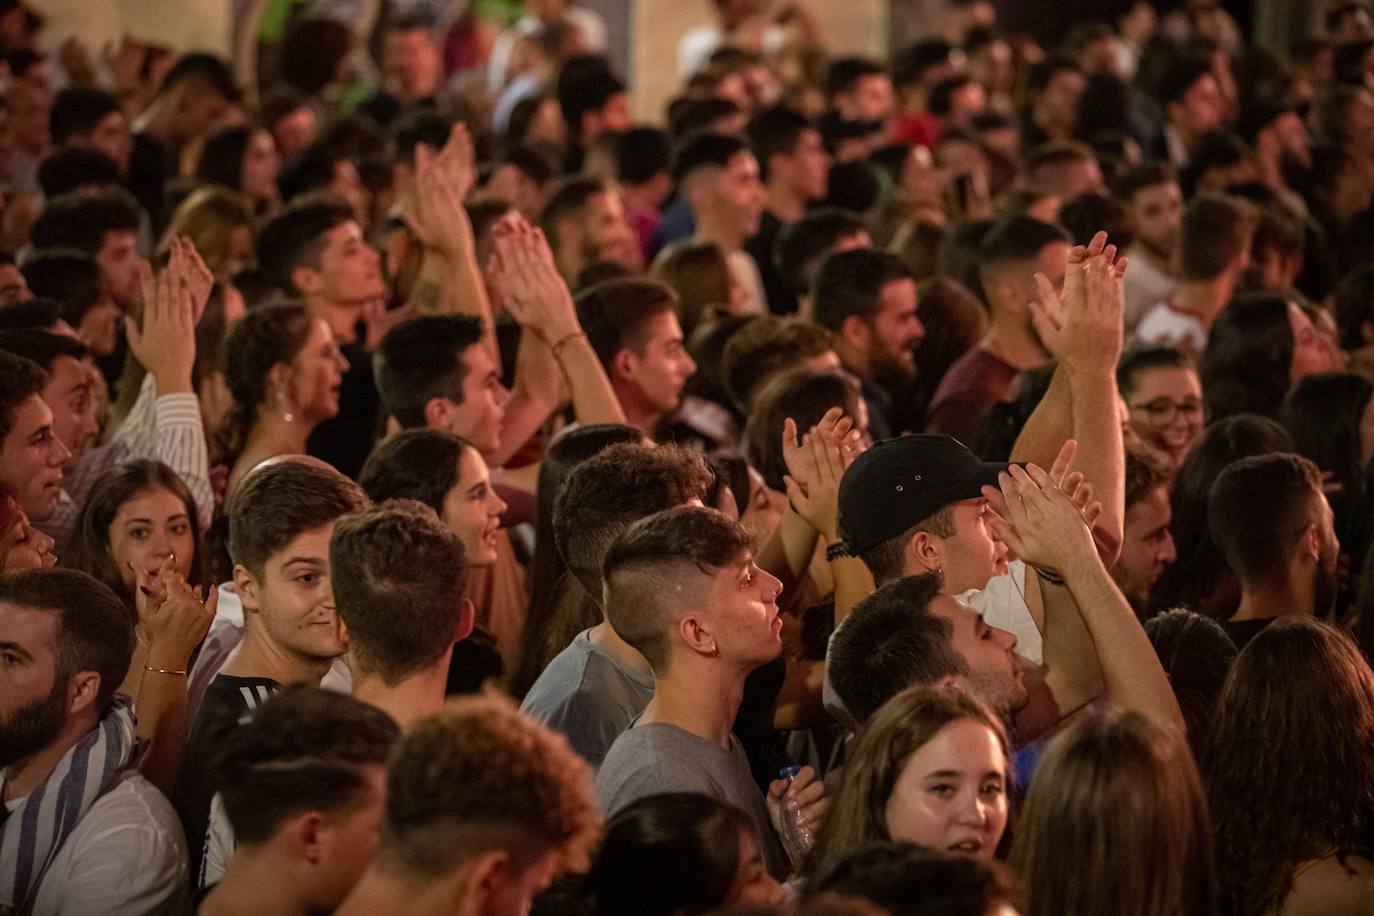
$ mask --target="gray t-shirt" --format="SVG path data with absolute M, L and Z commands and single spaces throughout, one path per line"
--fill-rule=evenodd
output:
M 613 742 L 641 713 L 653 695 L 654 685 L 652 676 L 629 669 L 618 659 L 591 641 L 588 630 L 579 633 L 568 647 L 554 657 L 529 690 L 521 707 L 522 711 L 565 736 L 574 750 L 594 768 L 599 768 Z
M 728 750 L 676 726 L 664 723 L 650 723 L 628 729 L 614 742 L 597 775 L 596 789 L 609 818 L 637 799 L 664 793 L 688 792 L 706 795 L 734 806 L 747 813 L 754 825 L 757 840 L 770 873 L 781 880 L 788 872 L 784 850 L 772 827 L 765 800 L 752 777 L 748 760 L 735 736 L 731 735 Z

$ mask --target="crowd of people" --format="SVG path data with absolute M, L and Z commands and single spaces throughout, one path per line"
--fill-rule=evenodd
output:
M 1374 913 L 1374 100 L 1374 16 L 1362 3 L 1339 3 L 1283 56 L 1250 44 L 1215 0 L 1073 24 L 1054 46 L 1002 32 L 988 0 L 954 0 L 925 37 L 880 60 L 839 54 L 802 3 L 712 0 L 713 23 L 681 39 L 679 92 L 657 119 L 635 121 L 597 14 L 561 0 L 456 4 L 394 1 L 372 35 L 303 3 L 259 23 L 251 64 L 124 41 L 104 50 L 54 34 L 18 0 L 0 1 L 0 892 L 0 914 L 317 914 L 909 916 L 1243 916 Z

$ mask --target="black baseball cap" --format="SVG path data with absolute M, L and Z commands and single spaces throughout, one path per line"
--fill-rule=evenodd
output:
M 879 442 L 855 459 L 844 475 L 839 490 L 839 533 L 851 554 L 856 556 L 910 529 L 953 502 L 980 497 L 983 485 L 998 486 L 997 473 L 1007 470 L 1008 464 L 984 462 L 959 441 L 946 435 L 907 435 Z

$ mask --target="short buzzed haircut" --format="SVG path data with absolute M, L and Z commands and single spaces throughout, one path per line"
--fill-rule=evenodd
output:
M 558 852 L 560 870 L 585 871 L 599 835 L 600 817 L 589 768 L 561 736 L 517 711 L 512 702 L 493 693 L 449 701 L 443 710 L 417 723 L 403 740 L 388 769 L 385 817 L 376 867 L 387 873 L 407 876 L 426 883 L 445 879 L 470 859 L 498 848 L 509 852 L 519 872 L 550 851 Z
M 231 561 L 246 568 L 254 576 L 260 578 L 271 555 L 284 548 L 299 535 L 335 522 L 341 516 L 365 507 L 369 500 L 356 483 L 334 469 L 287 457 L 254 469 L 245 476 L 231 498 L 228 507 L 228 548 Z
M 456 404 L 463 403 L 463 382 L 468 370 L 462 353 L 482 342 L 483 326 L 481 319 L 466 315 L 423 315 L 400 324 L 385 335 L 377 352 L 377 386 L 385 411 L 396 419 L 402 428 L 416 428 L 426 426 L 425 408 L 431 399 L 445 398 Z
M 816 324 L 795 318 L 763 316 L 745 325 L 731 335 L 725 346 L 724 355 L 725 385 L 737 407 L 747 411 L 755 396 L 771 379 L 809 359 L 817 357 L 834 350 L 834 338 L 831 332 Z
M 836 333 L 840 332 L 844 322 L 849 316 L 857 316 L 870 323 L 881 308 L 881 295 L 886 285 L 902 280 L 915 280 L 911 270 L 902 259 L 893 253 L 869 248 L 859 248 L 832 253 L 824 260 L 816 277 L 813 298 L 813 316 L 816 323 Z
M 784 225 L 774 246 L 773 259 L 783 281 L 794 295 L 802 296 L 810 294 L 817 273 L 826 256 L 837 248 L 842 240 L 867 231 L 865 223 L 857 214 L 837 207 L 825 207 L 808 212 L 795 222 Z
M 453 646 L 467 582 L 467 560 L 462 542 L 454 532 L 440 522 L 434 510 L 414 500 L 397 499 L 341 517 L 336 524 L 330 543 L 331 581 L 339 616 L 348 630 L 350 656 L 361 670 L 374 673 L 389 687 L 435 663 Z
M 750 151 L 748 144 L 739 137 L 723 133 L 705 132 L 691 137 L 676 153 L 673 163 L 673 175 L 680 182 L 686 181 L 701 170 L 726 168 L 732 158 L 741 153 Z
M 833 637 L 827 653 L 827 667 L 833 689 L 857 723 L 862 724 L 888 700 L 905 689 L 917 685 L 933 685 L 950 676 L 968 674 L 968 662 L 951 647 L 952 623 L 929 613 L 931 603 L 938 595 L 943 581 L 937 572 L 890 581 L 858 604 Z
M 47 384 L 47 373 L 37 364 L 26 358 L 0 351 L 0 444 L 7 438 L 13 427 L 14 415 L 17 408 L 32 396 L 38 395 Z
M 1213 484 L 1207 500 L 1208 525 L 1219 552 L 1243 585 L 1260 584 L 1284 575 L 1302 533 L 1315 520 L 1318 500 L 1322 497 L 1322 475 L 1317 466 L 1307 459 L 1294 454 L 1277 453 L 1244 458 L 1226 467 Z
M 979 276 L 986 299 L 991 299 L 991 286 L 999 272 L 1011 266 L 1035 261 L 1045 246 L 1058 242 L 1068 244 L 1070 240 L 1066 232 L 1059 226 L 1027 216 L 1015 216 L 992 227 L 978 248 Z
M 0 603 L 30 609 L 56 612 L 58 619 L 56 639 L 56 680 L 62 684 L 81 671 L 95 671 L 101 678 L 95 707 L 102 712 L 127 674 L 135 643 L 136 612 L 107 586 L 85 572 L 62 568 L 54 568 L 8 573 L 0 578 Z
M 553 511 L 554 540 L 570 571 L 599 605 L 602 598 L 602 566 L 612 543 L 635 522 L 650 515 L 703 498 L 714 477 L 702 455 L 675 446 L 661 445 L 622 444 L 612 446 L 574 467 L 555 500 Z
M 736 522 L 713 508 L 685 507 L 661 511 L 634 524 L 613 543 L 603 565 L 605 615 L 617 634 L 637 650 L 659 676 L 667 669 L 673 612 L 703 607 L 709 593 L 709 577 L 747 557 L 751 549 L 748 533 Z M 694 572 L 708 578 L 693 591 L 689 577 Z
M 1181 279 L 1198 281 L 1215 279 L 1250 246 L 1256 221 L 1253 208 L 1242 199 L 1217 194 L 1201 193 L 1188 202 L 1183 214 L 1181 228 Z
M 259 267 L 280 290 L 289 294 L 298 294 L 292 275 L 295 267 L 304 266 L 318 269 L 327 243 L 327 234 L 337 227 L 355 218 L 351 207 L 341 198 L 329 192 L 305 196 L 294 201 L 265 224 L 259 234 L 256 249 Z
M 208 727 L 224 730 L 209 744 L 213 748 L 209 769 L 237 843 L 248 845 L 268 842 L 287 820 L 306 812 L 346 813 L 364 802 L 368 788 L 368 767 L 384 768 L 400 736 L 400 729 L 387 713 L 345 694 L 303 683 L 285 686 L 242 723 L 230 716 Z
M 94 193 L 72 191 L 49 200 L 32 229 L 31 238 L 34 250 L 54 248 L 74 248 L 93 256 L 99 253 L 105 242 L 106 234 L 113 232 L 137 233 L 140 221 L 138 204 L 129 192 L 121 188 L 110 188 Z
M 641 354 L 646 343 L 646 328 L 651 320 L 665 313 L 677 313 L 679 306 L 677 296 L 668 286 L 655 281 L 637 278 L 608 279 L 578 294 L 576 306 L 579 321 L 602 365 L 609 371 L 617 354 L 626 348 Z

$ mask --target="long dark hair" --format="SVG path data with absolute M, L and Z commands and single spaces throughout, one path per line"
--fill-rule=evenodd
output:
M 1333 481 L 1342 484 L 1342 499 L 1358 499 L 1364 492 L 1368 469 L 1361 464 L 1360 425 L 1364 411 L 1374 393 L 1374 384 L 1362 376 L 1351 373 L 1323 373 L 1306 377 L 1299 381 L 1285 399 L 1280 414 L 1281 421 L 1291 435 L 1296 452 L 1314 462 L 1322 471 L 1330 473 Z
M 704 913 L 725 903 L 740 867 L 740 834 L 754 830 L 745 812 L 707 796 L 693 793 L 670 793 L 643 798 L 626 807 L 608 822 L 599 853 L 585 879 L 584 892 L 593 903 L 589 911 L 600 916 L 669 916 Z
M 194 177 L 237 191 L 242 191 L 242 166 L 253 132 L 261 128 L 242 125 L 228 125 L 212 132 L 205 140 Z
M 1255 636 L 1237 658 L 1218 703 L 1205 767 L 1209 797 L 1216 824 L 1216 847 L 1224 912 L 1250 916 L 1277 911 L 1291 891 L 1296 869 L 1301 863 L 1333 854 L 1341 856 L 1367 848 L 1374 823 L 1374 673 L 1351 640 L 1335 626 L 1309 618 L 1287 618 L 1276 621 Z
M 601 621 L 600 606 L 569 574 L 555 543 L 552 520 L 554 500 L 574 467 L 614 444 L 640 442 L 644 435 L 631 427 L 618 424 L 596 424 L 573 429 L 555 439 L 547 448 L 539 470 L 534 516 L 535 546 L 527 577 L 529 597 L 527 616 L 522 631 L 518 656 L 508 687 L 514 697 L 523 697 L 553 656 L 562 651 L 577 633 Z
M 268 401 L 268 379 L 271 369 L 279 363 L 289 363 L 304 347 L 310 328 L 310 316 L 305 306 L 297 304 L 277 304 L 253 309 L 233 326 L 224 343 L 226 384 L 233 397 L 234 404 L 222 427 L 217 446 L 217 460 L 232 467 L 245 445 L 262 407 Z
M 207 584 L 206 558 L 195 501 L 186 485 L 172 469 L 161 462 L 150 460 L 137 460 L 119 465 L 102 476 L 94 485 L 85 503 L 72 541 L 60 559 L 62 566 L 88 573 L 107 585 L 131 607 L 135 607 L 135 597 L 127 586 L 110 553 L 110 528 L 120 508 L 136 495 L 150 490 L 163 489 L 175 494 L 182 502 L 191 527 L 194 551 L 188 582 L 194 586 Z
M 1174 479 L 1170 494 L 1172 517 L 1170 529 L 1177 551 L 1177 560 L 1164 570 L 1151 593 L 1148 605 L 1152 613 L 1176 607 L 1185 607 L 1210 616 L 1230 617 L 1240 597 L 1235 581 L 1212 539 L 1207 520 L 1207 502 L 1212 484 L 1225 467 L 1241 458 L 1292 450 L 1292 443 L 1286 431 L 1275 421 L 1264 417 L 1240 415 L 1228 417 L 1207 427 L 1187 456 Z
M 1208 415 L 1213 421 L 1238 414 L 1249 413 L 1275 417 L 1289 388 L 1294 343 L 1287 299 L 1270 295 L 1250 295 L 1233 300 L 1217 318 L 1211 329 L 1200 367 L 1200 374 Z

